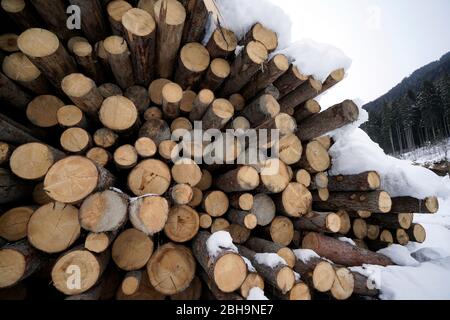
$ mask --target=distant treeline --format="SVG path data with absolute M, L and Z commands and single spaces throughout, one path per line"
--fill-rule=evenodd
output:
M 362 127 L 372 139 L 378 143 L 387 153 L 394 154 L 402 153 L 434 142 L 446 137 L 450 137 L 450 76 L 448 72 L 441 77 L 433 81 L 423 81 L 419 90 L 415 92 L 411 90 L 393 100 L 384 100 L 381 108 L 369 109 L 369 121 Z

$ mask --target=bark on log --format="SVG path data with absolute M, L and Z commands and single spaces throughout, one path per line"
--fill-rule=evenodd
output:
M 230 75 L 231 69 L 229 62 L 221 58 L 217 58 L 212 60 L 210 65 L 205 75 L 200 87 L 202 89 L 208 89 L 214 91 L 218 90 L 223 83 Z
M 422 225 L 418 224 L 412 224 L 411 229 L 410 227 L 407 231 L 407 233 L 411 241 L 414 242 L 422 243 L 425 242 L 426 238 L 426 231 L 424 227 Z
M 1 114 L 0 115 L 0 140 L 5 142 L 14 144 L 19 145 L 27 143 L 36 142 L 45 137 L 45 132 L 36 127 L 30 126 L 26 127 L 16 122 Z
M 105 99 L 110 97 L 112 96 L 123 95 L 123 92 L 121 88 L 115 84 L 111 83 L 107 83 L 100 85 L 98 88 L 101 94 Z
M 67 40 L 78 33 L 77 31 L 67 28 L 67 20 L 66 7 L 64 1 L 58 0 L 57 1 L 51 0 L 30 0 L 34 7 L 51 31 L 57 34 L 60 39 Z
M 245 244 L 246 247 L 258 253 L 275 253 L 285 260 L 287 264 L 290 268 L 294 268 L 296 261 L 296 257 L 292 250 L 286 247 L 281 245 L 261 238 L 251 237 Z
M 345 70 L 343 69 L 339 69 L 334 71 L 330 74 L 322 85 L 322 88 L 321 93 L 322 93 L 328 90 L 344 79 L 345 75 Z
M 164 117 L 170 120 L 177 118 L 180 114 L 180 104 L 183 97 L 183 92 L 182 87 L 175 83 L 168 83 L 163 87 L 162 92 L 162 108 Z
M 278 216 L 273 219 L 270 226 L 265 227 L 262 231 L 266 236 L 265 238 L 271 239 L 275 243 L 285 246 L 289 246 L 293 239 L 294 235 L 294 227 L 292 221 L 286 217 Z
M 93 80 L 79 73 L 74 73 L 67 76 L 62 80 L 61 87 L 64 92 L 71 100 L 71 101 L 83 111 L 92 117 L 96 117 L 104 99 L 100 93 Z
M 230 104 L 231 102 L 237 114 L 238 111 L 242 111 L 246 105 L 246 101 L 241 94 L 237 93 L 233 94 L 229 97 Z
M 20 29 L 24 30 L 35 27 L 38 27 L 42 25 L 42 21 L 38 18 L 37 18 L 33 7 L 30 3 L 26 3 L 25 0 L 1 0 L 1 7 Z
M 241 113 L 241 115 L 248 119 L 253 126 L 258 126 L 271 119 L 276 117 L 280 112 L 280 107 L 277 101 L 270 95 L 264 95 L 259 98 L 255 100 L 245 107 Z
M 10 105 L 16 109 L 22 112 L 26 110 L 27 106 L 32 99 L 32 96 L 12 81 L 6 76 L 0 72 L 0 100 Z
M 280 103 L 282 111 L 287 113 L 291 112 L 297 108 L 298 106 L 307 101 L 315 98 L 320 92 L 322 88 L 321 82 L 314 79 L 311 76 L 310 78 L 297 87 L 296 89 L 287 94 L 282 98 L 280 99 Z
M 316 100 L 309 100 L 304 103 L 296 108 L 294 111 L 294 115 L 293 115 L 297 122 L 300 123 L 314 115 L 318 114 L 321 110 L 321 106 L 319 104 Z
M 376 253 L 360 248 L 339 240 L 315 233 L 311 232 L 305 236 L 302 243 L 302 247 L 306 249 L 310 249 L 314 251 L 319 255 L 328 259 L 329 259 L 338 264 L 346 266 L 360 266 L 364 264 L 371 264 L 384 266 L 393 265 L 392 261 L 387 257 L 381 254 Z
M 116 80 L 118 85 L 123 89 L 127 88 L 134 85 L 133 68 L 129 50 L 125 39 L 119 36 L 110 36 L 103 41 L 103 45 L 107 55 L 109 64 Z
M 234 108 L 228 100 L 224 99 L 216 99 L 210 106 L 206 112 L 202 119 L 203 125 L 203 130 L 214 129 L 223 129 L 233 116 L 234 114 Z
M 195 276 L 188 288 L 183 291 L 176 294 L 170 296 L 170 299 L 174 301 L 193 301 L 200 300 L 202 293 L 202 283 L 199 278 L 198 276 Z
M 198 94 L 195 99 L 193 103 L 191 112 L 189 114 L 189 118 L 192 122 L 201 120 L 205 114 L 209 107 L 213 102 L 215 97 L 213 92 L 209 89 L 202 89 Z
M 18 39 L 18 45 L 20 49 L 30 60 L 56 88 L 60 88 L 61 82 L 65 76 L 72 73 L 76 73 L 76 65 L 74 59 L 69 55 L 64 47 L 55 34 L 45 29 L 32 28 L 27 30 L 20 35 Z M 56 16 L 55 11 L 52 9 L 48 12 Z
M 227 213 L 227 220 L 234 224 L 237 224 L 241 226 L 250 230 L 253 230 L 257 225 L 257 216 L 247 211 L 242 211 L 234 209 L 230 209 Z
M 89 40 L 91 43 L 95 43 L 106 38 L 108 33 L 108 27 L 106 23 L 105 19 L 103 15 L 103 9 L 99 0 L 86 1 L 82 0 L 72 0 L 68 1 L 73 5 L 77 5 L 80 9 L 82 17 L 81 21 L 81 27 L 84 34 Z
M 280 77 L 274 82 L 274 86 L 279 90 L 280 94 L 280 98 L 282 98 L 299 87 L 303 83 L 308 80 L 308 76 L 303 75 L 295 65 L 291 65 L 287 71 Z
M 368 171 L 360 174 L 344 176 L 345 175 L 334 176 L 330 176 L 328 186 L 329 191 L 334 192 L 340 192 L 363 191 L 369 191 L 376 190 L 380 187 L 381 183 L 380 177 L 377 172 L 372 171 Z
M 317 141 L 311 141 L 303 147 L 303 151 L 301 159 L 298 165 L 302 168 L 306 170 L 311 173 L 315 173 L 327 171 L 331 164 L 331 160 L 327 150 Z
M 244 166 L 228 172 L 218 177 L 216 181 L 216 186 L 223 191 L 228 193 L 235 192 L 250 191 L 255 189 L 258 187 L 260 180 L 257 170 L 251 167 L 247 166 Z
M 84 41 L 78 41 L 73 44 L 73 49 L 72 47 L 73 54 L 78 64 L 86 75 L 94 80 L 98 84 L 107 82 L 108 74 L 104 69 L 101 63 L 97 59 L 95 55 L 94 49 L 88 42 Z
M 25 200 L 29 197 L 33 188 L 30 184 L 22 180 L 11 174 L 8 170 L 1 168 L 0 171 L 0 204 L 5 204 L 18 201 Z
M 141 115 L 145 113 L 145 112 L 148 108 L 150 104 L 150 100 L 147 89 L 143 87 L 139 86 L 134 86 L 127 88 L 124 94 L 124 96 L 131 100 L 134 104 L 138 110 Z
M 370 218 L 366 220 L 369 223 L 381 226 L 381 227 L 391 229 L 395 229 L 402 228 L 406 230 L 410 229 L 412 225 L 414 215 L 411 213 L 404 213 L 402 214 L 372 214 Z
M 351 192 L 331 193 L 327 202 L 314 202 L 314 208 L 325 210 L 335 211 L 342 209 L 352 211 L 366 211 L 376 213 L 387 213 L 391 211 L 391 204 L 392 202 L 389 194 L 383 191 L 375 191 L 371 192 Z
M 439 203 L 437 197 L 428 197 L 422 200 L 411 197 L 396 197 L 392 199 L 392 207 L 391 212 L 398 213 L 402 213 L 409 212 L 413 213 L 432 214 L 436 213 L 439 209 Z
M 331 233 L 338 233 L 341 227 L 341 222 L 340 218 L 337 214 L 333 213 L 325 212 L 311 212 L 304 216 L 294 220 L 294 227 L 299 230 L 303 230 L 316 232 Z
M 132 9 L 132 5 L 126 1 L 118 0 L 113 1 L 109 2 L 106 9 L 111 27 L 113 35 L 119 36 L 123 36 L 124 31 L 122 23 L 122 18 L 124 14 L 128 11 Z
M 140 130 L 139 134 L 140 138 L 145 137 L 152 139 L 158 147 L 163 141 L 171 140 L 171 132 L 167 122 L 161 119 L 153 118 L 144 123 Z
M 184 90 L 188 89 L 192 89 L 196 88 L 207 69 L 210 64 L 210 56 L 206 48 L 199 43 L 192 42 L 184 45 L 180 52 L 178 60 L 178 67 L 175 74 L 175 82 L 179 84 Z
M 278 46 L 278 35 L 273 31 L 265 27 L 260 23 L 256 23 L 247 33 L 240 41 L 239 44 L 243 46 L 247 45 L 251 41 L 258 41 L 262 43 L 267 49 L 268 53 L 275 51 Z
M 206 27 L 208 21 L 209 13 L 205 4 L 203 0 L 188 0 L 184 3 L 186 11 L 186 20 L 183 32 L 182 43 L 201 42 L 204 36 Z
M 303 141 L 309 141 L 319 137 L 329 132 L 342 127 L 357 120 L 359 116 L 359 108 L 350 100 L 345 100 L 345 101 L 330 108 L 301 122 L 301 129 L 298 133 L 298 137 Z
M 221 58 L 226 59 L 235 52 L 237 45 L 237 39 L 234 33 L 230 30 L 220 27 L 213 32 L 207 44 L 207 48 L 209 52 L 212 59 Z

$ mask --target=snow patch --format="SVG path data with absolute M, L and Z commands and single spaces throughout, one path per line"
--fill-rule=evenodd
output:
M 225 231 L 218 231 L 210 236 L 207 241 L 206 244 L 209 256 L 214 259 L 224 250 L 236 253 L 238 253 L 238 249 L 233 243 L 231 235 Z
M 257 271 L 256 270 L 252 264 L 250 260 L 245 257 L 242 257 L 247 266 L 248 271 L 253 273 Z
M 317 253 L 312 250 L 308 249 L 298 249 L 293 251 L 295 255 L 297 258 L 298 259 L 304 263 L 308 263 L 311 259 L 316 258 L 320 258 L 320 257 Z
M 296 282 L 301 280 L 301 275 L 299 273 L 295 272 L 294 273 L 295 280 Z
M 379 250 L 378 253 L 382 254 L 390 258 L 396 265 L 403 266 L 418 266 L 419 262 L 412 257 L 409 250 L 405 247 L 400 245 L 394 244 L 386 248 Z
M 279 266 L 286 266 L 287 264 L 285 260 L 277 254 L 275 253 L 259 253 L 255 255 L 255 260 L 260 264 L 265 265 L 273 269 Z
M 355 246 L 356 246 L 356 244 L 352 239 L 345 237 L 339 237 L 338 240 L 349 244 Z
M 262 289 L 258 287 L 253 287 L 255 288 L 250 289 L 247 299 L 248 300 L 261 300 L 259 301 L 265 300 L 269 300 L 265 295 L 263 290 Z

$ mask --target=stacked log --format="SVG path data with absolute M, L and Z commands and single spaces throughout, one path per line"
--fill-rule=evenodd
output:
M 425 228 L 413 222 L 413 213 L 433 214 L 438 210 L 437 198 L 416 199 L 409 197 L 393 198 L 383 190 L 380 175 L 372 171 L 348 175 L 331 176 L 328 172 L 332 163 L 329 150 L 333 142 L 327 133 L 358 120 L 360 110 L 352 101 L 346 100 L 324 111 L 315 98 L 345 78 L 344 69 L 334 70 L 323 83 L 304 73 L 283 54 L 277 54 L 278 35 L 261 22 L 254 24 L 239 40 L 234 32 L 219 25 L 208 40 L 203 38 L 209 14 L 204 2 L 199 0 L 140 0 L 136 9 L 127 1 L 68 1 L 82 8 L 82 37 L 61 27 L 62 1 L 37 1 L 30 1 L 39 12 L 40 18 L 19 1 L 2 1 L 2 7 L 24 31 L 18 36 L 7 34 L 0 38 L 1 50 L 7 52 L 0 75 L 0 98 L 6 104 L 0 115 L 0 289 L 33 285 L 27 278 L 38 276 L 39 270 L 52 278 L 52 288 L 72 300 L 85 300 L 115 298 L 121 300 L 197 299 L 208 294 L 216 299 L 245 300 L 252 288 L 259 287 L 275 299 L 308 300 L 321 293 L 339 301 L 354 296 L 376 296 L 378 292 L 367 287 L 367 278 L 351 271 L 349 267 L 366 264 L 393 265 L 393 261 L 376 251 L 389 245 L 425 241 Z M 278 130 L 280 140 L 267 139 L 261 149 L 268 154 L 249 163 L 237 163 L 239 159 L 250 154 L 251 143 L 225 139 L 227 129 L 236 129 L 240 138 L 250 131 Z M 204 130 L 220 132 L 209 141 L 186 141 L 190 132 L 195 135 L 196 121 L 201 121 Z M 81 284 L 70 275 L 83 271 Z M 276 159 L 267 156 L 274 151 L 279 151 Z M 221 154 L 219 146 L 230 147 Z M 42 19 L 50 30 L 42 29 Z

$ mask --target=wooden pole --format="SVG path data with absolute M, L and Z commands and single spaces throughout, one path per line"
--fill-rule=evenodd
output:
M 310 78 L 297 87 L 296 89 L 287 94 L 279 100 L 281 107 L 282 111 L 289 113 L 289 110 L 295 110 L 297 106 L 298 106 L 307 101 L 315 98 L 319 94 L 322 89 L 322 85 L 321 82 L 314 79 L 311 76 Z
M 216 91 L 230 75 L 231 69 L 229 62 L 225 60 L 220 58 L 215 58 L 211 63 L 200 87 L 200 88 L 205 89 L 209 89 L 213 91 Z
M 104 39 L 103 45 L 107 54 L 108 60 L 117 83 L 123 90 L 134 85 L 133 69 L 131 60 L 130 56 L 130 52 L 128 48 L 127 43 L 122 37 L 118 36 L 112 36 Z
M 122 22 L 122 18 L 125 13 L 133 8 L 131 4 L 126 1 L 120 0 L 115 0 L 108 3 L 106 8 L 113 35 L 122 36 L 124 32 Z

